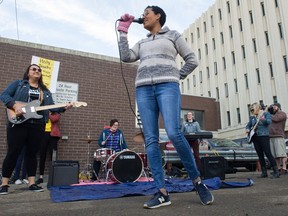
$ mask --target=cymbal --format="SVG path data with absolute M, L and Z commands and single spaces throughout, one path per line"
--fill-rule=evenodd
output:
M 133 140 L 136 142 L 142 143 L 145 142 L 143 133 L 139 133 L 135 136 L 134 136 Z
M 79 139 L 82 141 L 90 142 L 94 141 L 98 141 L 98 139 L 86 138 L 84 139 Z

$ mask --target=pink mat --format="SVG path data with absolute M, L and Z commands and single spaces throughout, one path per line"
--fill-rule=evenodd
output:
M 119 184 L 118 182 L 112 181 L 106 181 L 102 179 L 103 180 L 98 181 L 94 181 L 80 180 L 78 184 L 73 184 L 70 186 L 75 186 L 92 185 L 98 185 L 115 184 Z M 153 178 L 145 177 L 141 177 L 136 181 L 139 182 L 149 182 L 154 181 Z

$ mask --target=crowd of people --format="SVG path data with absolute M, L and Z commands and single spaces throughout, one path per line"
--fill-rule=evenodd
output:
M 261 173 L 260 178 L 267 178 L 268 176 L 266 163 L 264 155 L 267 158 L 273 170 L 272 177 L 270 178 L 279 178 L 281 174 L 286 174 L 287 172 L 286 166 L 287 161 L 286 144 L 284 139 L 285 135 L 285 127 L 287 116 L 285 112 L 281 111 L 281 106 L 279 103 L 275 103 L 268 107 L 268 105 L 265 109 L 258 103 L 253 103 L 250 108 L 251 115 L 249 121 L 246 126 L 246 132 L 249 138 L 254 145 L 254 147 L 258 156 L 261 167 Z

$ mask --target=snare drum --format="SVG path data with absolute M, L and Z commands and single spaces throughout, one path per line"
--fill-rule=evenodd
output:
M 128 150 L 123 150 L 123 151 L 116 153 L 108 158 L 106 165 L 106 171 L 108 175 L 108 176 L 112 181 L 116 181 L 120 183 L 131 182 L 136 182 L 141 176 L 143 169 L 143 164 L 142 160 L 138 154 L 132 151 Z
M 108 158 L 112 155 L 113 155 L 115 151 L 109 148 L 100 148 L 102 149 L 97 149 L 94 153 L 94 159 L 99 160 L 107 160 L 107 158 Z

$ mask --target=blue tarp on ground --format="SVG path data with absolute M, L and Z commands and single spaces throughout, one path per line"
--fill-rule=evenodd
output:
M 85 200 L 93 200 L 102 199 L 117 198 L 126 196 L 147 195 L 151 195 L 157 192 L 153 181 L 149 182 L 135 182 L 131 183 L 111 184 L 100 184 L 69 186 L 54 186 L 47 188 L 50 190 L 50 194 L 52 202 L 63 202 Z M 216 190 L 222 188 L 230 188 L 247 187 L 253 185 L 253 180 L 249 179 L 244 182 L 222 182 L 219 177 L 215 177 L 215 178 L 203 180 L 207 187 L 213 190 Z M 189 192 L 195 190 L 191 180 L 169 179 L 166 182 L 166 188 L 170 193 L 174 193 Z

